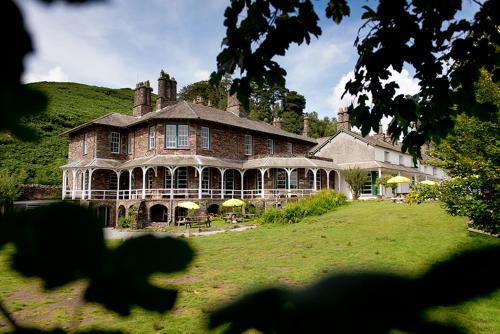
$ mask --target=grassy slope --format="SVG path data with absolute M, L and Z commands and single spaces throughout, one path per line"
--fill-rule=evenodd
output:
M 203 332 L 206 311 L 233 298 L 242 292 L 268 285 L 280 285 L 299 286 L 314 281 L 328 273 L 350 270 L 385 270 L 416 276 L 437 260 L 460 249 L 499 243 L 498 239 L 468 234 L 464 228 L 464 219 L 446 215 L 436 203 L 409 207 L 402 204 L 368 202 L 351 204 L 336 211 L 295 225 L 281 226 L 261 226 L 255 230 L 237 233 L 229 233 L 190 239 L 198 255 L 188 272 L 174 277 L 159 276 L 154 279 L 160 285 L 173 284 L 180 289 L 180 298 L 174 311 L 165 317 L 137 310 L 132 318 L 121 318 L 111 315 L 99 307 L 87 306 L 78 310 L 73 307 L 78 286 L 66 287 L 49 295 L 40 295 L 35 284 L 31 283 L 8 270 L 6 252 L 0 253 L 0 294 L 16 312 L 15 315 L 27 323 L 58 324 L 62 325 L 71 321 L 81 322 L 84 327 L 101 325 L 127 330 L 132 333 L 146 333 L 155 332 L 154 328 L 164 327 L 161 333 L 194 333 Z M 435 317 L 445 320 L 454 319 L 474 333 L 500 333 L 500 292 L 487 299 L 470 302 L 459 307 L 438 309 L 431 314 Z
M 129 89 L 112 89 L 73 83 L 53 83 L 41 82 L 30 85 L 45 93 L 50 101 L 46 112 L 26 120 L 25 124 L 37 130 L 41 139 L 37 142 L 22 142 L 5 135 L 0 135 L 0 169 L 6 169 L 13 173 L 19 174 L 23 169 L 26 180 L 19 180 L 27 183 L 60 184 L 61 177 L 59 167 L 65 163 L 67 155 L 67 138 L 59 135 L 64 131 L 108 113 L 115 112 L 131 114 L 133 101 L 133 91 Z

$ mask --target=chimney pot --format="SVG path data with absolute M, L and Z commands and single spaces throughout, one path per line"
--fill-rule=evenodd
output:
M 151 95 L 152 89 L 150 86 L 149 81 L 144 82 L 139 82 L 136 86 L 134 93 L 134 97 L 133 116 L 140 117 L 152 111 L 151 100 Z
M 276 117 L 274 118 L 273 119 L 272 125 L 277 128 L 279 129 L 283 129 L 282 128 L 283 123 L 282 118 Z
M 169 76 L 169 74 L 161 70 L 160 75 L 158 79 L 158 94 L 156 106 L 156 112 L 167 106 L 175 103 L 176 99 L 176 95 L 177 83 L 174 78 Z

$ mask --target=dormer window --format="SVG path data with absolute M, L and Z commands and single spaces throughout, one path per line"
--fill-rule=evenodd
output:
M 150 150 L 155 148 L 155 126 L 150 126 L 148 129 L 148 149 Z
M 116 132 L 111 132 L 111 153 L 118 154 L 120 153 L 120 133 Z
M 404 159 L 403 155 L 399 155 L 399 165 L 404 165 Z
M 288 152 L 289 154 L 293 154 L 293 143 L 288 142 L 287 145 Z
M 268 139 L 267 141 L 267 145 L 268 153 L 272 155 L 275 153 L 275 143 L 273 139 Z
M 386 162 L 390 162 L 390 157 L 389 159 L 390 153 L 388 151 L 384 151 L 384 161 Z
M 245 135 L 244 140 L 244 154 L 247 155 L 252 155 L 253 153 L 253 143 L 252 136 L 250 135 Z

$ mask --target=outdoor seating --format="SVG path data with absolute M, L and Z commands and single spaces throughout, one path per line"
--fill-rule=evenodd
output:
M 183 222 L 187 229 L 189 226 L 189 228 L 197 226 L 201 226 L 210 227 L 211 225 L 210 217 L 204 214 L 202 215 L 190 217 L 185 217 L 184 221 Z
M 237 213 L 233 212 L 232 212 L 224 215 L 224 220 L 228 223 L 232 223 L 241 222 L 243 219 L 243 217 Z

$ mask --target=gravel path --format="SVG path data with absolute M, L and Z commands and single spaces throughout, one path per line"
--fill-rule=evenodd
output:
M 122 231 L 117 229 L 111 228 L 104 228 L 104 235 L 105 239 L 110 240 L 124 240 L 145 235 L 152 235 L 158 237 L 164 237 L 169 236 L 174 237 L 182 235 L 186 237 L 199 236 L 208 236 L 220 233 L 229 232 L 238 232 L 256 228 L 256 225 L 247 225 L 239 227 L 233 229 L 223 230 L 206 231 L 198 232 L 193 232 L 189 229 L 182 233 L 158 232 L 126 231 Z

